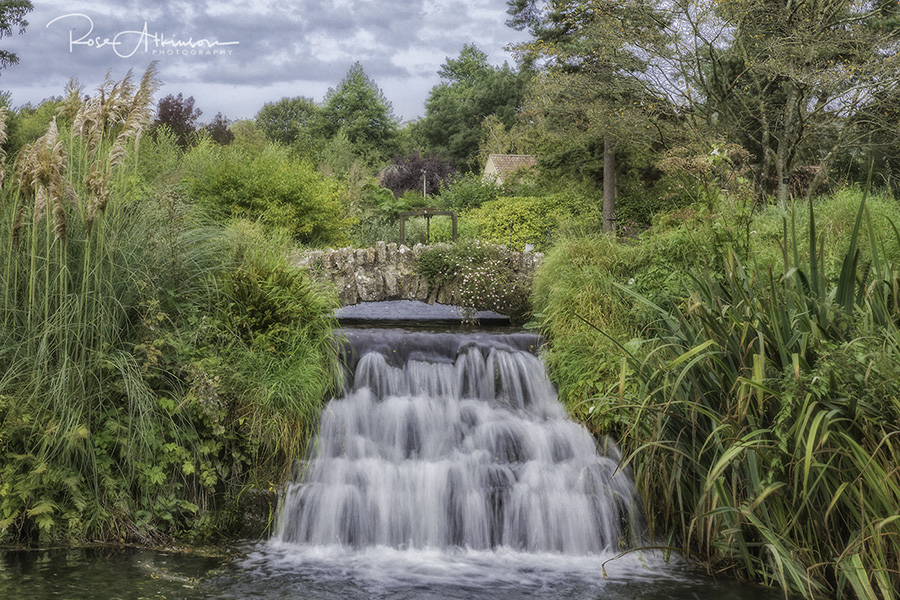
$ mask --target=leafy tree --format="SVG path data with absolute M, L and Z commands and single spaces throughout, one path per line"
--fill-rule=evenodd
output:
M 169 95 L 160 100 L 157 107 L 157 114 L 152 127 L 166 126 L 175 135 L 180 146 L 187 147 L 191 143 L 193 134 L 197 131 L 196 121 L 202 114 L 202 110 L 194 108 L 194 97 L 183 98 L 182 93 L 178 93 L 177 96 Z
M 25 17 L 33 8 L 32 2 L 25 0 L 2 0 L 0 3 L 0 39 L 13 35 L 14 29 L 18 29 L 19 34 L 24 33 L 26 28 L 29 24 Z M 18 63 L 19 59 L 16 54 L 6 50 L 0 50 L 0 70 Z
M 327 91 L 317 124 L 317 130 L 327 139 L 334 138 L 340 132 L 344 133 L 358 155 L 374 162 L 383 160 L 395 153 L 397 146 L 398 124 L 393 114 L 392 106 L 375 83 L 364 71 L 361 64 L 357 62 L 349 70 L 337 87 Z
M 53 97 L 44 100 L 36 106 L 27 103 L 14 112 L 10 113 L 7 127 L 8 141 L 7 150 L 10 155 L 14 155 L 24 146 L 35 141 L 45 133 L 50 123 L 59 113 L 64 103 L 61 97 Z
M 615 232 L 616 158 L 624 149 L 647 148 L 659 140 L 659 118 L 665 111 L 667 102 L 647 74 L 654 58 L 666 56 L 671 38 L 668 19 L 658 7 L 639 0 L 594 0 L 579 2 L 562 1 L 513 0 L 509 3 L 512 26 L 530 31 L 534 39 L 517 47 L 525 64 L 544 63 L 545 67 L 530 95 L 528 118 L 534 126 L 543 130 L 542 156 L 551 164 L 581 167 L 603 184 L 603 230 Z
M 248 151 L 259 152 L 271 142 L 270 142 L 254 120 L 239 120 L 231 124 L 231 130 L 235 137 L 232 143 L 236 146 Z
M 679 19 L 693 28 L 696 51 L 685 52 L 687 81 L 698 88 L 701 115 L 756 154 L 756 174 L 762 192 L 774 192 L 782 204 L 790 194 L 790 177 L 796 165 L 820 163 L 819 182 L 841 149 L 860 144 L 874 131 L 894 126 L 887 120 L 870 118 L 888 113 L 899 88 L 896 75 L 900 62 L 900 6 L 894 2 L 864 2 L 853 0 L 796 3 L 789 0 L 723 0 L 712 10 L 691 10 L 681 6 Z
M 229 145 L 234 139 L 234 135 L 229 126 L 230 122 L 220 111 L 210 123 L 205 126 L 204 129 L 213 141 L 221 145 Z
M 257 124 L 270 140 L 287 145 L 293 145 L 299 140 L 304 132 L 309 133 L 309 128 L 320 112 L 320 108 L 313 99 L 299 96 L 290 98 L 286 97 L 277 102 L 265 103 L 257 114 L 255 119 Z
M 380 177 L 382 186 L 392 191 L 396 197 L 401 197 L 406 191 L 424 192 L 423 196 L 437 194 L 458 172 L 452 161 L 436 155 L 425 157 L 416 150 L 408 155 L 394 158 L 389 166 L 383 170 Z
M 433 88 L 426 103 L 426 115 L 419 126 L 428 148 L 448 156 L 458 163 L 473 168 L 481 165 L 474 164 L 480 143 L 484 136 L 482 122 L 485 118 L 493 116 L 507 127 L 513 126 L 524 94 L 525 78 L 505 64 L 501 67 L 493 67 L 487 61 L 487 56 L 473 44 L 466 44 L 456 59 L 447 58 L 438 73 L 442 79 L 441 83 Z

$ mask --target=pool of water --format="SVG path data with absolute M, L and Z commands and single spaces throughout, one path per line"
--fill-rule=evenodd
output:
M 658 553 L 632 554 L 619 558 L 596 556 L 586 557 L 495 551 L 398 550 L 378 547 L 357 551 L 339 547 L 311 547 L 274 543 L 261 543 L 234 547 L 230 557 L 211 557 L 190 553 L 172 553 L 126 548 L 0 551 L 0 598 L 31 600 L 68 599 L 88 600 L 201 599 L 388 600 L 526 599 L 545 600 L 775 600 L 783 596 L 769 589 L 722 579 L 716 580 L 676 560 L 665 562 Z

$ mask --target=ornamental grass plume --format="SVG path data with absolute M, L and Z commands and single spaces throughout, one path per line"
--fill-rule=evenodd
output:
M 98 88 L 94 96 L 84 103 L 76 115 L 73 125 L 73 135 L 86 140 L 89 154 L 94 157 L 98 154 L 107 132 L 117 126 L 124 123 L 131 111 L 134 87 L 131 81 L 132 73 L 128 72 L 123 80 L 118 82 L 112 81 L 108 70 L 103 82 Z M 152 63 L 148 70 L 155 68 Z
M 23 211 L 29 200 L 33 200 L 33 221 L 36 226 L 42 220 L 46 213 L 50 212 L 56 239 L 66 241 L 67 221 L 65 211 L 65 204 L 75 205 L 77 198 L 73 186 L 66 176 L 67 154 L 59 135 L 55 117 L 43 136 L 22 150 L 17 161 L 16 168 L 19 184 L 20 200 L 23 204 L 16 220 L 18 226 L 13 229 L 13 238 L 16 238 L 24 215 Z
M 59 110 L 59 116 L 63 118 L 67 123 L 73 123 L 75 118 L 82 106 L 82 95 L 83 87 L 79 84 L 77 79 L 73 77 L 68 82 L 65 89 L 65 99 L 62 106 Z
M 149 126 L 152 118 L 152 96 L 159 86 L 155 62 L 149 66 L 136 90 L 131 82 L 131 71 L 120 83 L 110 83 L 108 76 L 94 97 L 83 105 L 83 113 L 79 111 L 80 118 L 76 116 L 74 133 L 88 141 L 88 153 L 93 159 L 84 183 L 90 195 L 90 203 L 88 207 L 87 225 L 90 230 L 98 214 L 105 210 L 110 196 L 110 183 L 114 170 L 125 162 L 132 140 L 136 149 L 143 131 Z M 100 145 L 117 130 L 115 138 L 105 156 L 100 150 Z

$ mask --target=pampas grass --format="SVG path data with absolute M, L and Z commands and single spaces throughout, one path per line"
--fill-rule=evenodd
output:
M 3 290 L 0 318 L 4 335 L 0 342 L 0 396 L 23 399 L 1 423 L 7 427 L 14 414 L 28 414 L 34 425 L 21 429 L 25 451 L 17 465 L 24 470 L 53 466 L 78 482 L 77 504 L 95 498 L 98 518 L 114 518 L 99 506 L 115 498 L 139 478 L 141 456 L 146 456 L 150 428 L 140 426 L 158 411 L 129 347 L 143 284 L 148 278 L 144 246 L 151 233 L 144 228 L 152 221 L 141 214 L 152 207 L 124 206 L 121 170 L 128 153 L 134 151 L 141 132 L 148 126 L 156 80 L 152 64 L 136 90 L 129 76 L 120 82 L 105 81 L 94 96 L 78 107 L 71 131 L 60 131 L 55 118 L 44 135 L 19 153 L 15 168 L 15 178 L 4 187 L 4 200 L 0 212 L 0 235 L 6 250 L 0 257 L 0 286 Z M 104 426 L 100 415 L 123 411 L 132 426 L 128 435 L 135 459 L 121 463 L 118 479 L 103 471 L 91 440 Z M 27 516 L 50 519 L 57 511 L 45 503 L 40 511 L 33 504 L 38 494 L 19 498 Z M 0 531 L 22 516 L 7 503 L 0 512 Z M 109 236 L 95 225 L 100 216 L 106 217 Z M 75 92 L 71 92 L 65 110 L 74 111 Z
M 60 116 L 40 139 L 19 154 L 14 175 L 3 185 L 0 217 L 0 539 L 152 540 L 155 532 L 191 528 L 226 493 L 237 497 L 249 482 L 276 485 L 317 421 L 318 410 L 337 371 L 331 334 L 331 304 L 310 287 L 303 273 L 287 264 L 286 249 L 260 230 L 232 231 L 233 237 L 209 222 L 174 189 L 154 190 L 135 155 L 152 114 L 152 95 L 157 85 L 153 64 L 138 82 L 105 80 L 92 97 L 82 102 L 77 84 L 72 82 Z M 277 306 L 280 318 L 272 322 L 255 320 L 259 307 Z M 171 158 L 169 138 L 153 139 L 153 150 Z

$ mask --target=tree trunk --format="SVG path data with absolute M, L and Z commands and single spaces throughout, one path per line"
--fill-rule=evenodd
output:
M 602 208 L 603 228 L 603 232 L 615 236 L 616 230 L 615 209 L 616 189 L 615 174 L 616 168 L 614 148 L 609 139 L 605 137 L 604 142 L 603 167 L 603 204 Z
M 776 162 L 777 192 L 777 200 L 780 207 L 786 207 L 790 196 L 791 155 L 795 141 L 794 121 L 799 99 L 799 93 L 795 85 L 791 84 L 784 110 L 784 123 L 777 150 Z

